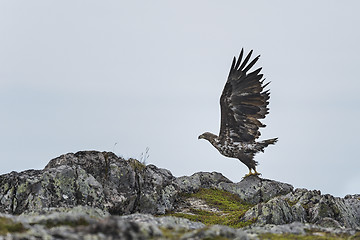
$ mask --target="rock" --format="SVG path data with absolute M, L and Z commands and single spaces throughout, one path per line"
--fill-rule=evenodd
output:
M 94 218 L 89 214 L 71 210 L 63 212 L 54 212 L 47 214 L 36 216 L 30 216 L 25 214 L 21 216 L 16 216 L 4 214 L 0 214 L 0 219 L 7 219 L 7 223 L 13 225 L 5 237 L 0 236 L 0 239 L 97 239 L 181 239 L 261 239 L 268 234 L 285 234 L 315 236 L 321 235 L 325 240 L 327 236 L 333 238 L 337 236 L 348 237 L 358 237 L 357 233 L 354 229 L 344 228 L 325 228 L 312 224 L 296 222 L 290 224 L 278 225 L 251 226 L 245 229 L 236 229 L 225 226 L 217 225 L 210 226 L 180 218 L 172 217 L 155 217 L 149 214 L 134 214 L 123 216 L 118 216 L 110 215 Z M 87 209 L 87 212 L 95 212 L 98 210 L 93 210 Z M 17 228 L 13 228 L 16 224 Z
M 153 165 L 146 166 L 135 160 L 125 160 L 107 152 L 86 151 L 75 154 L 71 153 L 63 155 L 50 161 L 44 170 L 30 170 L 19 173 L 14 172 L 0 176 L 1 187 L 0 192 L 0 212 L 15 214 L 20 214 L 29 211 L 40 210 L 45 208 L 60 207 L 89 206 L 109 211 L 113 214 L 129 214 L 135 212 L 162 214 L 172 209 L 172 205 L 176 192 L 172 183 L 174 179 L 170 171 L 158 168 Z
M 353 195 L 349 195 L 345 196 L 344 201 L 345 205 L 349 207 L 348 208 L 352 210 L 353 215 L 357 222 L 360 223 L 360 194 L 357 194 Z
M 348 195 L 344 198 L 334 197 L 328 194 L 322 195 L 320 191 L 303 189 L 295 189 L 289 184 L 253 176 L 247 177 L 235 184 L 220 173 L 199 172 L 192 175 L 175 178 L 170 171 L 151 165 L 145 165 L 134 159 L 125 160 L 110 152 L 83 151 L 65 154 L 50 161 L 43 170 L 30 170 L 0 175 L 0 212 L 11 215 L 0 215 L 5 222 L 16 221 L 19 232 L 11 233 L 11 239 L 54 238 L 76 239 L 81 238 L 104 239 L 122 238 L 145 239 L 151 238 L 172 239 L 189 238 L 193 239 L 212 238 L 240 239 L 255 238 L 260 234 L 288 233 L 293 234 L 308 234 L 307 230 L 312 229 L 330 234 L 336 232 L 353 235 L 360 230 L 360 195 Z M 213 223 L 222 223 L 223 218 L 231 215 L 232 226 L 242 227 L 250 225 L 245 234 L 242 230 L 217 225 L 209 226 L 183 218 L 162 215 L 166 213 L 198 220 L 201 212 L 203 222 L 209 219 L 210 213 L 222 219 Z M 205 201 L 200 194 L 210 194 L 211 204 Z M 237 206 L 229 214 L 232 204 Z
M 281 195 L 287 194 L 293 190 L 293 186 L 289 184 L 279 182 L 271 180 L 259 178 L 258 176 L 251 176 L 244 178 L 241 182 L 237 183 L 227 182 L 222 182 L 218 185 L 220 189 L 236 194 L 242 199 L 247 202 L 252 204 L 256 204 L 261 202 L 265 202 L 271 199 L 276 196 Z
M 138 213 L 129 215 L 121 216 L 120 218 L 121 220 L 140 223 L 156 225 L 157 226 L 166 228 L 171 229 L 175 229 L 182 230 L 180 229 L 190 230 L 204 228 L 205 224 L 198 222 L 193 222 L 187 219 L 170 216 L 159 217 L 155 217 L 149 214 L 141 214 Z
M 11 239 L 145 239 L 162 237 L 163 233 L 157 225 L 155 220 L 149 223 L 145 223 L 133 221 L 116 216 L 110 216 L 99 219 L 96 220 L 85 214 L 77 213 L 60 213 L 58 212 L 53 214 L 27 218 L 26 215 L 19 217 L 0 215 L 3 217 L 10 217 L 14 222 L 21 223 L 26 228 L 26 232 L 14 232 L 10 233 Z M 148 216 L 144 215 L 144 219 Z
M 245 240 L 249 239 L 247 235 L 243 230 L 231 228 L 226 226 L 216 225 L 214 225 L 210 226 L 210 227 L 186 233 L 179 239 L 195 239 L 193 240 L 200 239 L 228 239 Z
M 85 236 L 99 236 L 99 232 L 101 234 L 99 239 L 151 239 L 163 237 L 163 233 L 157 225 L 149 223 L 144 223 L 133 221 L 128 221 L 115 216 L 110 216 L 112 217 L 107 218 L 102 221 L 100 221 L 95 224 L 90 225 L 79 230 L 83 232 Z
M 327 234 L 334 237 L 335 236 L 343 235 L 352 236 L 356 234 L 356 232 L 354 229 L 344 228 L 340 228 L 322 227 L 317 225 L 306 223 L 294 222 L 289 224 L 279 225 L 268 224 L 261 227 L 257 226 L 248 228 L 244 230 L 250 238 L 260 235 L 268 233 L 273 234 L 281 234 L 304 235 L 317 235 L 318 232 L 325 235 Z
M 225 177 L 220 173 L 214 172 L 210 173 L 206 172 L 199 172 L 197 173 L 196 173 L 191 176 L 186 176 L 180 177 L 175 180 L 175 184 L 180 191 L 180 192 L 191 193 L 195 192 L 201 188 L 219 188 L 220 183 L 232 183 L 230 180 Z
M 277 225 L 289 223 L 296 221 L 302 221 L 305 216 L 300 210 L 299 214 L 293 214 L 292 210 L 288 203 L 282 199 L 275 198 L 265 203 L 260 203 L 256 205 L 252 208 L 246 212 L 243 218 L 244 221 L 249 221 L 256 218 L 254 225 L 261 226 L 267 224 L 273 224 Z
M 299 222 L 292 222 L 294 223 L 281 225 L 268 224 L 261 227 L 251 227 L 245 230 L 246 233 L 251 234 L 262 234 L 266 233 L 279 234 L 284 234 L 286 233 L 298 235 L 305 235 L 307 231 L 304 231 L 310 227 L 308 226 L 310 225 Z
M 117 157 L 114 153 L 91 151 L 81 151 L 81 152 L 65 154 L 50 161 L 43 170 L 30 170 L 19 173 L 14 172 L 0 176 L 1 187 L 0 192 L 0 212 L 16 214 L 47 208 L 52 208 L 82 206 L 89 206 L 108 211 L 112 214 L 128 214 L 138 212 L 144 213 L 159 214 L 174 210 L 174 203 L 178 194 L 195 192 L 201 188 L 215 188 L 222 189 L 238 195 L 247 202 L 256 203 L 268 200 L 272 197 L 292 191 L 291 185 L 254 177 L 247 177 L 239 183 L 233 183 L 221 174 L 216 172 L 210 173 L 202 172 L 187 176 L 176 178 L 167 169 L 160 169 L 153 165 L 146 166 L 133 159 L 127 160 Z
M 8 218 L 15 224 L 21 224 L 25 230 L 10 233 L 12 239 L 30 239 L 34 238 L 43 239 L 108 239 L 154 239 L 168 237 L 172 234 L 177 235 L 199 229 L 205 228 L 204 224 L 196 222 L 192 222 L 186 219 L 171 217 L 161 217 L 157 218 L 148 214 L 135 214 L 124 216 L 106 216 L 98 218 L 94 218 L 90 215 L 76 211 L 67 211 L 65 212 L 53 212 L 49 214 L 34 216 L 25 215 L 19 216 L 0 214 L 0 218 Z
M 56 213 L 62 213 L 85 214 L 89 216 L 94 219 L 99 219 L 105 217 L 110 216 L 110 213 L 101 209 L 97 208 L 93 208 L 88 206 L 75 206 L 77 207 L 67 208 L 62 207 L 56 208 L 46 208 L 35 211 L 27 211 L 27 212 L 20 215 L 21 216 L 31 217 L 31 216 L 35 217 L 44 215 L 48 215 Z
M 360 204 L 360 200 L 355 198 L 348 198 L 346 199 L 334 197 L 328 194 L 324 195 L 321 195 L 320 191 L 309 191 L 305 189 L 296 189 L 296 190 L 285 195 L 275 197 L 267 202 L 258 204 L 245 213 L 244 220 L 256 219 L 255 225 L 261 226 L 267 224 L 273 224 L 277 225 L 290 223 L 295 221 L 313 223 L 325 227 L 333 227 L 360 228 L 359 215 L 358 211 Z

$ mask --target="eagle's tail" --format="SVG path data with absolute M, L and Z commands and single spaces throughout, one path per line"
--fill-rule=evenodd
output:
M 278 138 L 272 138 L 274 139 L 270 139 L 259 142 L 257 142 L 256 147 L 257 150 L 263 152 L 264 152 L 264 150 L 268 145 L 275 144 L 278 140 Z

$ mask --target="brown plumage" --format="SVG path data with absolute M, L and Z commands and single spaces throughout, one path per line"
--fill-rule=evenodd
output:
M 268 107 L 270 95 L 269 90 L 263 90 L 269 83 L 264 84 L 263 74 L 260 74 L 261 68 L 249 73 L 248 72 L 258 60 L 260 56 L 258 56 L 249 63 L 253 51 L 251 50 L 242 62 L 244 52 L 242 48 L 238 59 L 234 58 L 231 66 L 229 75 L 220 99 L 221 113 L 221 122 L 219 136 L 208 132 L 201 134 L 198 139 L 207 139 L 222 155 L 233 158 L 237 158 L 249 168 L 249 174 L 245 175 L 260 175 L 256 170 L 257 162 L 253 159 L 255 154 L 259 152 L 263 152 L 267 146 L 276 142 L 278 138 L 260 141 L 255 141 L 260 135 L 259 127 L 266 127 L 261 123 L 259 119 L 263 119 L 268 113 L 269 109 Z

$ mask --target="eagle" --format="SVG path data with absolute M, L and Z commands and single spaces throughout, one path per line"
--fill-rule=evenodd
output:
M 259 127 L 264 129 L 265 125 L 261 123 L 259 119 L 264 119 L 269 112 L 268 106 L 269 102 L 270 94 L 269 90 L 265 90 L 269 83 L 264 83 L 263 74 L 260 74 L 262 67 L 250 72 L 249 71 L 258 60 L 260 55 L 256 57 L 249 63 L 253 50 L 251 50 L 243 60 L 244 53 L 244 49 L 242 49 L 238 58 L 234 57 L 232 63 L 227 81 L 220 98 L 221 115 L 221 119 L 219 136 L 209 132 L 202 133 L 197 139 L 205 139 L 211 143 L 221 154 L 227 157 L 238 159 L 248 167 L 249 171 L 244 177 L 252 175 L 261 175 L 256 170 L 258 162 L 254 160 L 254 155 L 259 152 L 263 152 L 266 147 L 277 142 L 278 138 L 274 138 L 266 140 L 257 141 L 260 135 Z

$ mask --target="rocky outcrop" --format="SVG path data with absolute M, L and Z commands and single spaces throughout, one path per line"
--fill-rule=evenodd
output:
M 74 154 L 70 153 L 61 156 L 50 161 L 43 170 L 30 170 L 19 173 L 13 172 L 0 176 L 1 187 L 0 192 L 0 212 L 12 214 L 20 214 L 25 212 L 40 210 L 44 208 L 84 206 L 89 206 L 105 210 L 113 214 L 121 215 L 135 213 L 165 214 L 166 212 L 174 210 L 174 204 L 178 194 L 195 192 L 201 188 L 218 188 L 236 194 L 245 201 L 253 204 L 269 200 L 276 196 L 291 192 L 293 188 L 291 185 L 274 181 L 253 177 L 246 178 L 239 183 L 233 183 L 221 174 L 216 172 L 210 173 L 204 172 L 196 173 L 191 176 L 187 176 L 176 178 L 168 170 L 158 168 L 153 165 L 144 165 L 134 159 L 125 160 L 110 152 L 83 151 Z
M 87 152 L 70 153 L 51 160 L 43 170 L 30 170 L 19 173 L 14 172 L 0 176 L 1 187 L 0 192 L 0 212 L 12 214 L 20 214 L 26 212 L 40 210 L 44 208 L 84 206 L 89 206 L 106 210 L 113 214 L 123 215 L 138 212 L 156 214 L 163 214 L 166 210 L 171 210 L 176 191 L 173 183 L 175 179 L 170 171 L 158 168 L 153 165 L 144 166 L 136 160 L 125 160 L 112 153 L 105 152 L 85 151 Z
M 238 195 L 244 201 L 252 204 L 256 204 L 262 202 L 267 201 L 276 196 L 286 194 L 293 190 L 293 186 L 289 184 L 279 182 L 271 180 L 263 179 L 256 176 L 251 176 L 244 179 L 238 183 L 234 183 L 232 182 L 221 174 L 215 172 L 211 173 L 203 172 L 193 174 L 192 176 L 185 176 L 177 178 L 175 182 L 181 192 L 195 192 L 202 188 L 214 188 L 221 189 L 234 194 Z
M 160 238 L 188 238 L 197 239 L 217 237 L 244 239 L 256 238 L 262 234 L 271 234 L 283 231 L 292 234 L 308 233 L 310 229 L 327 232 L 323 229 L 330 229 L 326 234 L 338 231 L 353 235 L 360 230 L 360 195 L 349 195 L 344 198 L 337 198 L 327 194 L 323 195 L 318 190 L 295 189 L 289 184 L 252 176 L 246 178 L 235 184 L 219 173 L 198 172 L 192 175 L 176 178 L 168 170 L 158 168 L 153 165 L 145 165 L 134 159 L 125 160 L 109 152 L 84 151 L 76 153 L 69 153 L 51 160 L 43 170 L 28 170 L 20 173 L 12 172 L 0 176 L 0 213 L 6 214 L 0 216 L 0 236 L 1 234 L 1 219 L 21 224 L 28 234 L 36 238 L 36 235 L 71 239 L 77 234 L 81 237 L 95 237 L 99 239 L 111 239 L 111 234 L 131 236 L 135 239 Z M 237 223 L 231 226 L 247 226 L 241 230 L 217 225 L 207 226 L 199 222 L 192 222 L 187 219 L 162 215 L 174 213 L 193 219 L 201 219 L 193 216 L 198 212 L 217 214 L 221 220 L 228 215 L 245 224 Z M 231 214 L 215 199 L 211 205 L 198 196 L 202 189 L 217 189 L 219 194 L 226 192 L 246 205 L 231 206 L 238 212 Z M 23 236 L 23 230 L 11 236 Z M 170 229 L 179 229 L 174 232 Z
M 309 191 L 305 189 L 296 189 L 296 190 L 280 196 L 273 198 L 267 202 L 259 203 L 245 213 L 244 220 L 256 219 L 255 225 L 273 224 L 277 225 L 290 223 L 298 221 L 299 222 L 310 223 L 325 227 L 333 227 L 337 228 L 342 227 L 357 229 L 360 229 L 360 200 L 358 195 L 350 196 L 350 195 L 345 198 L 334 197 L 328 194 L 322 196 L 320 191 Z

